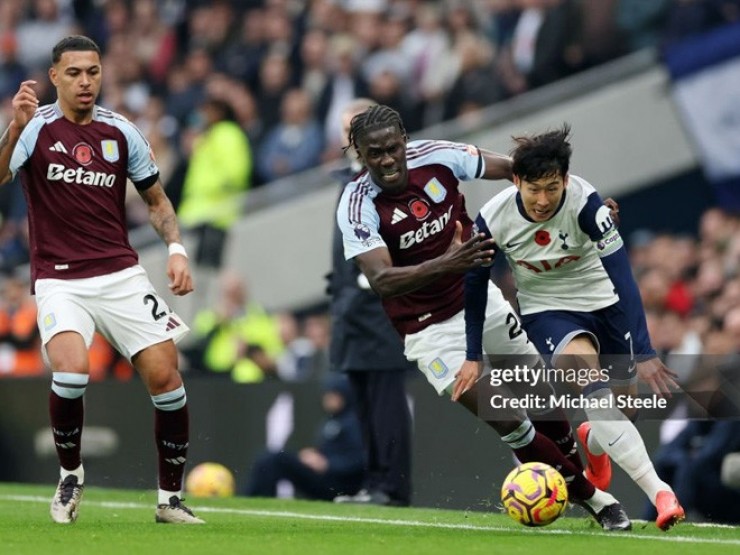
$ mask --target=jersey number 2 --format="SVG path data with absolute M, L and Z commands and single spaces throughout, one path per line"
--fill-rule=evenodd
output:
M 523 333 L 519 320 L 516 315 L 510 312 L 506 318 L 506 323 L 509 327 L 508 331 L 510 340 L 514 339 Z
M 152 294 L 148 294 L 144 296 L 144 304 L 149 304 L 150 300 L 152 304 L 151 313 L 154 320 L 157 321 L 166 315 L 166 310 L 159 311 L 159 302 L 157 298 Z

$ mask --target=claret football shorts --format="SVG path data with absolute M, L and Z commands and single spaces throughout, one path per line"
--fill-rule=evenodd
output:
M 88 278 L 64 280 L 60 279 L 38 279 L 35 285 L 38 313 L 37 318 L 43 346 L 42 350 L 45 362 L 49 364 L 45 346 L 55 334 L 65 331 L 74 331 L 80 333 L 89 349 L 95 330 L 102 334 L 120 354 L 130 360 L 135 354 L 152 345 L 171 339 L 177 343 L 190 329 L 156 292 L 143 267 L 136 265 L 111 274 Z

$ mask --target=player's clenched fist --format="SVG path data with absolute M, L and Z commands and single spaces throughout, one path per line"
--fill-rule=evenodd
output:
M 24 128 L 33 117 L 38 106 L 39 100 L 33 87 L 37 82 L 33 80 L 28 80 L 22 82 L 18 91 L 14 97 L 12 102 L 13 112 L 13 121 L 20 129 Z

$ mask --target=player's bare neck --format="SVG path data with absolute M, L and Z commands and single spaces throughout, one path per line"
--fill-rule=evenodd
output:
M 82 111 L 80 112 L 72 110 L 67 109 L 63 109 L 62 112 L 65 118 L 66 119 L 78 125 L 87 125 L 91 123 L 93 119 L 93 114 L 91 110 Z

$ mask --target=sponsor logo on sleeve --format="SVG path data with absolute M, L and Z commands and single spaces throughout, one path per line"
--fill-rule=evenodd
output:
M 605 235 L 608 232 L 614 227 L 614 223 L 611 217 L 610 210 L 606 205 L 602 205 L 598 210 L 595 216 L 595 221 L 601 233 Z
M 356 223 L 354 227 L 354 233 L 357 239 L 363 241 L 369 239 L 371 235 L 370 229 L 365 225 L 360 223 Z
M 354 226 L 354 234 L 356 238 L 360 240 L 362 245 L 367 248 L 382 243 L 382 238 L 375 236 L 373 236 L 369 228 L 365 224 L 357 223 Z

